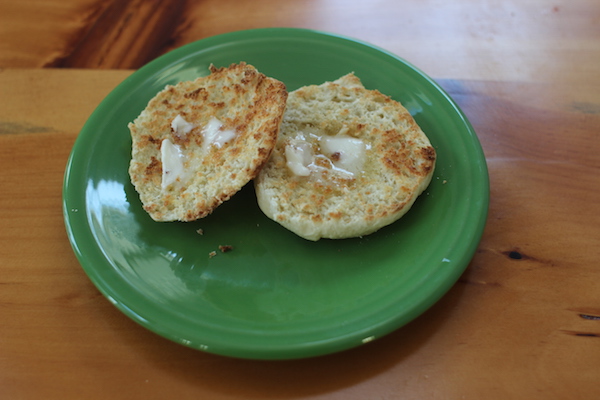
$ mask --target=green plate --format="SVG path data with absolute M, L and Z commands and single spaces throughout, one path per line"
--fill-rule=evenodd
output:
M 485 158 L 475 133 L 460 109 L 434 81 L 400 58 L 381 49 L 356 40 L 316 31 L 282 28 L 232 32 L 188 44 L 153 61 L 128 77 L 95 110 L 78 136 L 66 168 L 63 192 L 63 211 L 69 239 L 84 270 L 96 286 L 118 309 L 146 328 L 183 345 L 213 353 L 241 358 L 282 359 L 309 357 L 339 351 L 367 343 L 395 330 L 421 314 L 449 290 L 470 262 L 483 231 L 489 202 L 489 185 Z M 307 242 L 266 218 L 257 207 L 252 185 L 248 185 L 206 219 L 190 223 L 154 223 L 144 211 L 128 176 L 131 142 L 127 125 L 165 85 L 207 74 L 209 65 L 224 66 L 244 60 L 266 74 L 284 82 L 290 91 L 307 84 L 319 84 L 354 71 L 368 89 L 377 89 L 402 102 L 427 134 L 439 155 L 433 182 L 404 218 L 372 235 L 354 239 Z M 233 245 L 232 252 L 220 253 L 218 245 Z

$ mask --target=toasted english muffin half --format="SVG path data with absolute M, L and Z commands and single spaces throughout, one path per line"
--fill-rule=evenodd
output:
M 168 86 L 149 101 L 148 105 L 134 121 L 128 125 L 132 139 L 132 157 L 129 168 L 130 178 L 146 211 L 155 221 L 190 221 L 205 217 L 254 178 L 269 157 L 276 143 L 278 132 L 286 104 L 287 92 L 284 84 L 259 72 L 252 66 L 242 62 L 221 68 L 210 67 L 210 75 Z
M 269 161 L 254 180 L 259 207 L 267 216 L 303 238 L 314 241 L 324 238 L 338 239 L 367 235 L 401 218 L 430 183 L 435 165 L 436 153 L 430 142 L 408 111 L 398 102 L 375 90 L 366 90 L 355 74 L 348 74 L 333 82 L 303 87 L 289 94 L 278 141 Z

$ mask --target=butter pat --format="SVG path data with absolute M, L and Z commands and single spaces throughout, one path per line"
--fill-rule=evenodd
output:
M 203 139 L 203 150 L 206 152 L 211 145 L 220 148 L 230 141 L 235 138 L 236 134 L 235 130 L 231 129 L 223 129 L 224 124 L 218 119 L 214 117 L 212 117 L 202 131 Z
M 315 154 L 313 152 L 311 144 L 307 142 L 303 135 L 299 135 L 298 137 L 291 140 L 285 148 L 285 153 L 286 165 L 294 175 L 303 176 L 308 176 L 311 172 L 311 168 L 315 158 Z
M 367 146 L 362 140 L 343 135 L 322 137 L 318 139 L 321 154 L 315 156 L 311 144 L 301 135 L 291 141 L 285 148 L 286 165 L 294 175 L 301 176 L 309 176 L 312 172 L 316 172 L 324 167 L 317 165 L 316 158 L 326 158 L 330 164 L 332 169 L 343 176 L 351 179 L 362 171 L 365 162 Z
M 167 188 L 178 180 L 183 181 L 185 176 L 184 161 L 184 157 L 179 146 L 175 145 L 168 139 L 164 139 L 161 144 L 162 179 L 162 188 L 163 190 Z
M 287 145 L 285 149 L 286 164 L 293 174 L 300 176 L 306 176 L 310 175 L 311 171 L 309 167 L 312 163 L 314 159 L 314 155 L 310 144 L 302 140 L 296 140 Z
M 365 163 L 367 146 L 362 140 L 347 136 L 330 136 L 320 138 L 320 145 L 322 153 L 330 159 L 335 167 L 355 175 L 361 172 Z
M 173 120 L 171 124 L 171 127 L 173 131 L 177 136 L 181 137 L 186 135 L 192 130 L 194 126 L 190 123 L 185 120 L 182 116 L 178 114 Z

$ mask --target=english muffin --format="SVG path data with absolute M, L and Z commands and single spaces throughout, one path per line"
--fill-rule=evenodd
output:
M 276 143 L 278 132 L 286 104 L 287 92 L 284 84 L 259 72 L 252 66 L 242 62 L 221 68 L 211 67 L 208 76 L 167 86 L 152 99 L 138 117 L 128 125 L 132 139 L 132 157 L 129 168 L 130 178 L 146 211 L 155 221 L 190 221 L 205 217 L 254 178 L 260 169 L 269 158 Z
M 398 102 L 376 90 L 368 90 L 354 74 L 348 74 L 335 81 L 303 87 L 289 94 L 277 144 L 269 160 L 254 181 L 259 207 L 267 216 L 303 238 L 315 241 L 321 238 L 339 239 L 367 235 L 398 220 L 410 209 L 416 199 L 430 183 L 435 165 L 436 153 L 427 137 L 407 110 Z

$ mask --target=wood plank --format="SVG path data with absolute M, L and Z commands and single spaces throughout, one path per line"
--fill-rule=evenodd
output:
M 133 72 L 128 70 L 106 71 L 102 73 L 95 73 L 87 70 L 45 69 L 9 70 L 0 70 L 0 86 L 2 90 L 0 96 L 0 134 L 67 133 L 75 137 L 89 116 L 107 94 Z
M 90 26 L 87 32 L 72 50 L 44 65 L 46 67 L 95 68 L 138 68 L 163 53 L 171 44 L 173 34 L 177 28 L 184 11 L 184 0 L 161 0 L 157 1 L 135 0 L 121 0 L 110 3 Z
M 583 83 L 592 81 L 600 75 L 600 35 L 598 28 L 599 4 L 593 0 L 575 0 L 567 2 L 500 0 L 477 2 L 466 0 L 443 2 L 432 0 L 417 2 L 399 2 L 392 0 L 381 0 L 374 2 L 336 0 L 284 2 L 273 0 L 207 0 L 199 1 L 133 0 L 111 1 L 83 0 L 37 1 L 0 1 L 0 67 L 64 67 L 112 69 L 117 68 L 136 69 L 165 52 L 212 35 L 244 29 L 286 26 L 323 30 L 356 38 L 384 48 L 406 59 L 436 78 Z
M 0 1 L 0 67 L 17 67 L 21 68 L 41 67 L 57 58 L 62 57 L 71 51 L 105 10 L 109 3 L 95 0 L 36 1 L 32 0 L 10 1 Z

